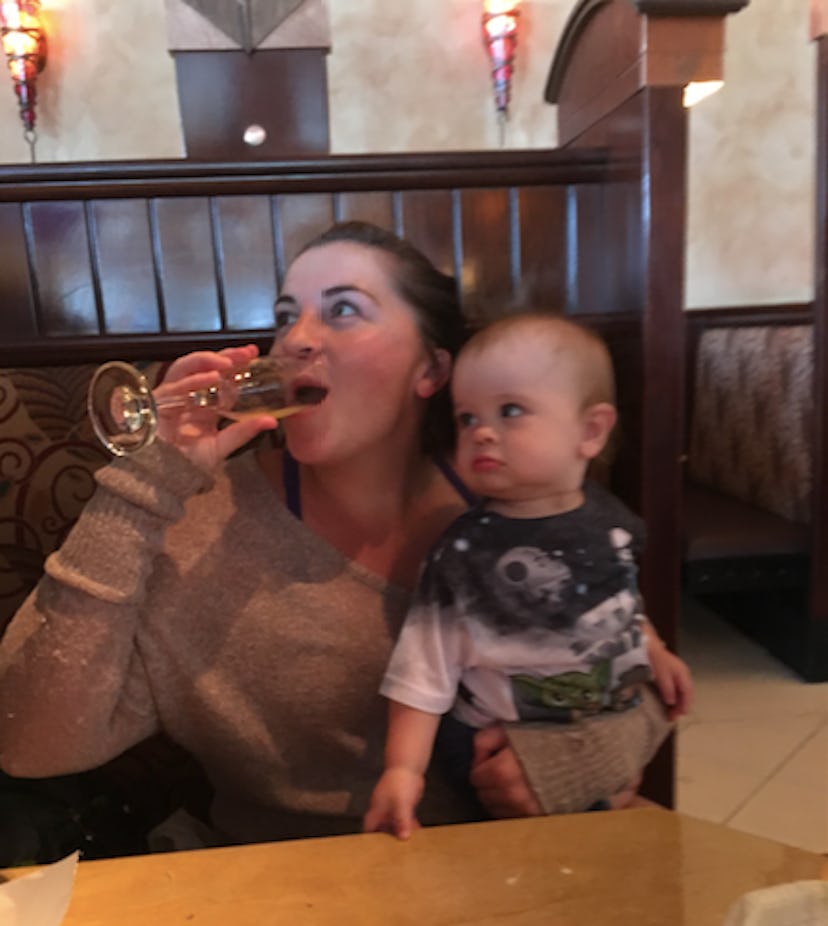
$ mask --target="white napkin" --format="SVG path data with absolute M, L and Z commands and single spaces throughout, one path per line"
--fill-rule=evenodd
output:
M 826 926 L 828 922 L 828 881 L 804 880 L 756 890 L 743 895 L 729 910 L 723 926 Z
M 0 885 L 0 926 L 59 926 L 62 922 L 70 900 L 78 858 L 78 851 L 61 860 L 22 877 L 12 879 Z

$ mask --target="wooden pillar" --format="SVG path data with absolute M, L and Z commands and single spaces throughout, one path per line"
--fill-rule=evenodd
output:
M 626 295 L 620 309 L 636 321 L 639 345 L 617 369 L 620 397 L 626 390 L 625 406 L 634 410 L 633 420 L 621 423 L 627 437 L 625 471 L 635 474 L 635 485 L 627 485 L 623 494 L 638 510 L 647 524 L 648 541 L 642 563 L 642 589 L 648 614 L 665 641 L 675 647 L 681 591 L 685 362 L 684 278 L 687 176 L 687 118 L 682 102 L 685 87 L 692 82 L 722 81 L 725 17 L 745 6 L 748 0 L 580 0 L 567 23 L 547 83 L 546 100 L 558 105 L 559 142 L 573 147 L 601 145 L 609 149 L 621 175 L 612 198 L 625 200 L 622 212 L 636 221 L 606 221 L 596 254 L 583 256 L 599 274 L 618 266 L 622 270 L 609 286 Z M 672 805 L 674 796 L 673 741 L 667 742 L 648 771 L 644 792 L 663 804 Z M 624 254 L 624 260 L 611 260 L 610 253 Z

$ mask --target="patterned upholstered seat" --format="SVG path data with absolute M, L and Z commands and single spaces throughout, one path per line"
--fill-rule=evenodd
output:
M 0 370 L 0 633 L 41 574 L 46 556 L 59 546 L 94 490 L 93 472 L 111 458 L 95 437 L 86 412 L 86 390 L 96 365 L 8 369 Z M 153 383 L 157 377 L 162 364 L 141 364 L 144 372 Z
M 797 523 L 807 523 L 810 517 L 812 474 L 811 446 L 814 425 L 813 332 L 811 325 L 712 328 L 702 332 L 696 362 L 688 475 L 692 481 Z
M 812 483 L 811 435 L 814 424 L 813 373 L 813 331 L 810 325 L 709 328 L 702 333 L 697 351 L 685 504 L 685 579 L 692 592 L 716 592 L 804 586 L 806 582 Z

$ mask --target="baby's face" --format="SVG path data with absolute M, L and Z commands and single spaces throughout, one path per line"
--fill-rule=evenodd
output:
M 465 483 L 479 495 L 505 501 L 541 500 L 549 494 L 581 488 L 587 460 L 582 451 L 584 436 L 584 417 L 581 399 L 564 364 L 557 364 L 550 356 L 548 345 L 528 335 L 522 338 L 511 337 L 501 342 L 462 353 L 456 364 L 452 385 L 452 391 L 458 435 L 456 466 Z

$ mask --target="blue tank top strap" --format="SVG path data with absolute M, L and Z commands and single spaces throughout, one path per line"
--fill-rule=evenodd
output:
M 434 457 L 434 463 L 447 480 L 470 507 L 478 503 L 481 499 L 473 493 L 463 482 L 458 475 L 446 460 L 441 457 Z
M 296 461 L 285 448 L 283 452 L 283 482 L 286 507 L 297 520 L 302 520 L 300 487 L 299 469 Z
M 285 448 L 283 452 L 283 482 L 286 506 L 293 516 L 302 521 L 299 468 L 296 461 Z M 469 506 L 475 505 L 479 500 L 467 487 L 446 460 L 440 457 L 434 457 L 434 463 L 444 476 Z

